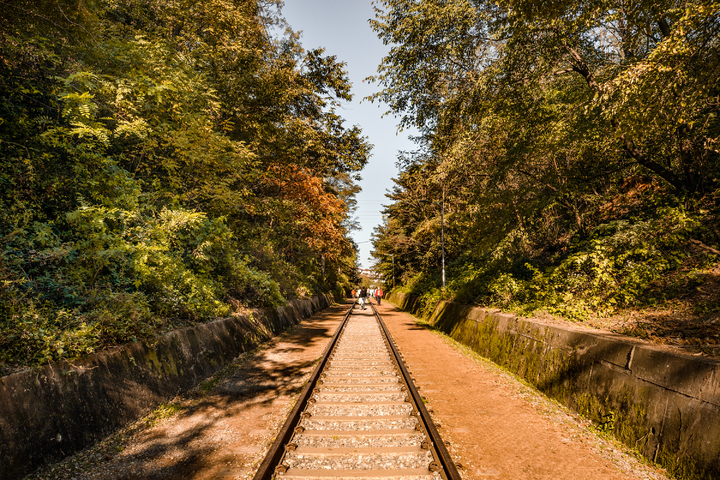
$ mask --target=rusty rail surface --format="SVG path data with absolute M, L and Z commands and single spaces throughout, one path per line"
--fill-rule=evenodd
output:
M 388 340 L 388 344 L 396 360 L 403 377 L 412 396 L 420 417 L 437 452 L 438 458 L 440 462 L 448 480 L 457 480 L 461 479 L 455 463 L 452 459 L 429 413 L 425 407 L 422 398 L 415 385 L 389 332 L 377 310 L 373 307 L 373 311 L 385 335 Z
M 356 303 L 354 303 L 345 315 L 342 322 L 326 348 L 319 362 L 307 383 L 289 416 L 277 436 L 275 441 L 268 452 L 254 477 L 254 480 L 271 479 L 274 473 L 276 467 L 279 463 L 284 453 L 284 446 L 288 444 L 294 429 L 299 422 L 301 413 L 306 407 L 319 378 L 343 329 L 354 309 Z

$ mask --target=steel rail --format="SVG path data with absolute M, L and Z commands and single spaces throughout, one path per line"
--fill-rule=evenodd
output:
M 462 480 L 457 468 L 448 451 L 429 413 L 425 407 L 423 400 L 414 383 L 385 324 L 375 307 L 371 304 L 372 309 L 387 340 L 397 365 L 415 404 L 419 414 L 420 419 L 423 423 L 430 440 L 436 451 L 443 470 L 446 475 L 448 480 Z
M 288 443 L 294 432 L 294 427 L 298 424 L 301 414 L 307 405 L 319 378 L 336 344 L 338 339 L 354 309 L 356 302 L 354 302 L 343 319 L 339 327 L 326 348 L 318 364 L 312 374 L 295 405 L 277 436 L 275 441 L 269 450 L 264 460 L 252 480 L 271 480 L 275 472 L 275 466 L 278 465 L 284 453 L 284 445 Z

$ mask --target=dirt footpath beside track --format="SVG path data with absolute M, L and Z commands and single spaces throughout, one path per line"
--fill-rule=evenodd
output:
M 125 479 L 250 479 L 275 436 L 349 305 L 342 305 L 325 310 L 232 365 L 190 394 L 179 398 L 99 444 L 29 477 L 33 479 L 114 480 Z M 427 328 L 389 304 L 383 303 L 379 309 L 435 417 L 442 425 L 440 429 L 455 460 L 462 464 L 461 473 L 466 480 L 496 478 L 521 479 L 666 479 L 656 471 L 621 453 L 619 444 L 602 441 L 579 420 L 488 362 L 474 357 L 458 345 Z

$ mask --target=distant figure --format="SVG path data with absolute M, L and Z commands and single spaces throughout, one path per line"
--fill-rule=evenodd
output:
M 367 299 L 367 289 L 363 286 L 358 293 L 359 301 L 362 310 L 365 310 L 365 303 Z
M 383 296 L 383 292 L 381 288 L 379 286 L 375 291 L 375 296 L 377 303 L 378 307 L 380 305 L 382 296 Z
M 355 289 L 352 289 L 351 292 L 351 297 L 354 298 L 355 298 L 356 294 L 356 293 Z

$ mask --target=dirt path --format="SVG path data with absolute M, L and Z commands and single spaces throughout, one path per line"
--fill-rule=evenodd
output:
M 123 479 L 251 479 L 327 343 L 337 327 L 347 306 L 338 306 L 320 313 L 257 351 L 244 357 L 202 385 L 190 395 L 179 398 L 106 440 L 58 464 L 32 475 L 30 479 L 116 480 Z M 620 452 L 617 444 L 601 441 L 570 415 L 488 362 L 475 358 L 440 335 L 416 323 L 412 317 L 397 310 L 394 306 L 383 303 L 380 311 L 433 411 L 455 459 L 463 465 L 461 472 L 466 480 L 491 478 L 530 479 L 664 479 Z

